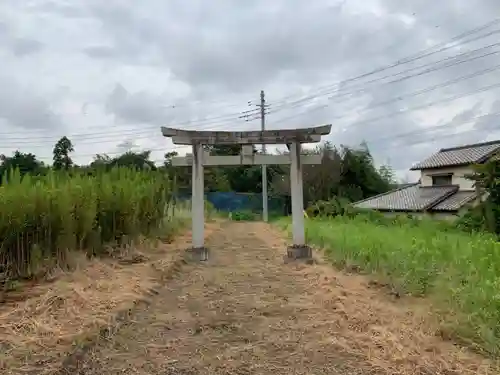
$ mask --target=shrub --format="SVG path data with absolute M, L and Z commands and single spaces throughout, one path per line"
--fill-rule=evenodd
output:
M 167 207 L 170 203 L 170 180 L 158 172 L 142 172 L 122 168 L 90 176 L 77 174 L 71 177 L 63 173 L 51 172 L 45 176 L 34 179 L 28 175 L 22 178 L 18 172 L 13 172 L 0 192 L 0 266 L 9 277 L 16 278 L 20 277 L 27 278 L 36 276 L 46 268 L 56 265 L 64 267 L 68 262 L 69 251 L 77 249 L 88 251 L 90 255 L 100 253 L 105 245 L 118 243 L 128 239 L 132 239 L 142 234 L 147 235 L 161 224 Z
M 354 213 L 355 211 L 350 204 L 348 200 L 344 198 L 335 197 L 327 201 L 319 201 L 313 204 L 306 209 L 306 212 L 309 217 L 334 217 L 338 215 L 343 215 L 347 213 Z
M 458 219 L 456 223 L 457 228 L 469 232 L 478 232 L 483 231 L 495 233 L 496 221 L 496 217 L 499 216 L 500 217 L 489 201 L 486 201 L 471 209 Z
M 239 211 L 235 211 L 231 213 L 231 219 L 235 221 L 254 221 L 259 219 L 260 215 L 248 210 L 241 210 Z

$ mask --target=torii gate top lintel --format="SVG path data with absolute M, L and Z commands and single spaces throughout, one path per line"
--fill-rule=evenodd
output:
M 205 131 L 189 130 L 167 127 L 162 127 L 161 129 L 163 136 L 171 138 L 174 144 L 181 145 L 203 144 L 208 145 L 230 145 L 239 144 L 243 145 L 254 144 L 277 144 L 300 143 L 313 143 L 321 141 L 321 137 L 330 133 L 332 124 L 318 126 L 305 128 L 255 131 Z

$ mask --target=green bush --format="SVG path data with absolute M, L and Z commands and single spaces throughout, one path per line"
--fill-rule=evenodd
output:
M 18 172 L 11 173 L 6 184 L 0 190 L 0 266 L 9 277 L 16 278 L 20 277 L 27 278 L 35 276 L 45 269 L 56 265 L 64 267 L 67 262 L 68 251 L 79 249 L 87 251 L 91 254 L 99 254 L 107 244 L 113 244 L 132 239 L 140 235 L 146 235 L 157 229 L 163 222 L 166 209 L 171 202 L 170 182 L 166 176 L 158 172 L 144 172 L 127 169 L 114 169 L 105 173 L 99 173 L 94 176 L 79 175 L 69 176 L 62 173 L 51 172 L 42 177 L 32 178 L 28 175 L 21 178 Z
M 231 213 L 231 219 L 235 221 L 255 221 L 260 219 L 260 215 L 248 210 L 241 210 L 239 211 L 235 211 Z
M 457 220 L 456 225 L 459 229 L 469 232 L 481 232 L 481 231 L 493 233 L 498 236 L 497 230 L 498 222 L 500 215 L 500 208 L 497 207 L 488 200 L 471 209 Z
M 343 215 L 349 213 L 354 213 L 355 211 L 352 207 L 347 199 L 335 197 L 327 201 L 319 201 L 309 206 L 306 210 L 307 215 L 310 217 L 334 217 L 338 215 Z

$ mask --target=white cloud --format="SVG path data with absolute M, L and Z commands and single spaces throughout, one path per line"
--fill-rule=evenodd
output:
M 174 146 L 160 136 L 159 126 L 163 124 L 233 130 L 260 127 L 259 120 L 246 122 L 238 115 L 249 109 L 247 101 L 257 102 L 260 89 L 265 89 L 270 109 L 267 125 L 271 128 L 333 123 L 334 132 L 330 138 L 335 143 L 357 144 L 366 139 L 378 161 L 390 160 L 401 175 L 412 164 L 438 148 L 462 142 L 481 140 L 495 136 L 496 117 L 485 115 L 499 111 L 496 89 L 414 111 L 413 108 L 478 89 L 499 81 L 499 70 L 417 95 L 411 94 L 475 71 L 492 67 L 499 56 L 493 55 L 387 85 L 371 87 L 365 82 L 460 53 L 456 50 L 450 50 L 355 81 L 341 84 L 346 79 L 378 68 L 492 20 L 500 10 L 500 4 L 493 0 L 447 2 L 384 0 L 357 2 L 326 0 L 311 2 L 288 0 L 241 2 L 227 0 L 207 1 L 153 0 L 140 3 L 129 0 L 42 0 L 35 2 L 4 0 L 0 3 L 0 134 L 0 153 L 9 153 L 16 149 L 33 152 L 48 160 L 57 137 L 67 135 L 75 142 L 76 160 L 81 163 L 90 161 L 95 153 L 119 153 L 125 145 L 153 149 L 153 157 L 157 159 Z M 466 44 L 464 51 L 496 42 L 498 34 Z M 350 95 L 339 96 L 338 89 L 349 90 L 362 87 Z M 300 100 L 307 95 L 317 96 L 314 100 Z M 449 136 L 456 130 L 466 132 L 457 136 Z M 490 30 L 500 30 L 500 24 Z

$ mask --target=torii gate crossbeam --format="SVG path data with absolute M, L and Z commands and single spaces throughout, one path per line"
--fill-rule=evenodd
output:
M 235 132 L 223 131 L 194 131 L 163 127 L 161 129 L 163 136 L 171 138 L 174 144 L 183 145 L 192 145 L 192 154 L 185 157 L 174 157 L 172 161 L 174 166 L 192 166 L 192 241 L 193 253 L 201 260 L 208 260 L 208 251 L 204 245 L 204 166 L 257 165 L 287 164 L 291 166 L 290 171 L 290 177 L 292 201 L 292 213 L 293 245 L 288 248 L 287 255 L 288 259 L 310 258 L 313 254 L 305 242 L 303 189 L 302 176 L 302 164 L 321 164 L 321 155 L 301 155 L 301 144 L 319 142 L 322 136 L 328 135 L 331 130 L 331 125 L 323 125 L 314 127 L 298 129 Z M 231 156 L 212 156 L 203 150 L 203 145 L 238 145 L 242 145 L 241 155 Z M 290 155 L 268 155 L 254 154 L 252 144 L 288 144 Z

